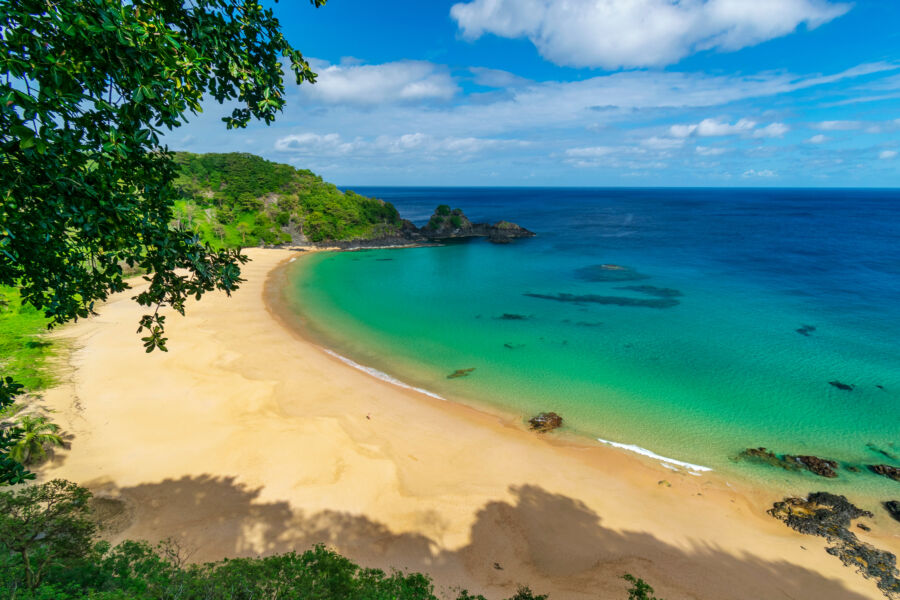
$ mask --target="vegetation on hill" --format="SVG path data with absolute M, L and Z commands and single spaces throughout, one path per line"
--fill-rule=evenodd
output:
M 301 234 L 310 242 L 323 242 L 335 240 L 368 239 L 392 235 L 399 231 L 401 220 L 395 207 L 389 203 L 359 195 L 351 191 L 343 192 L 310 171 L 268 161 L 255 155 L 244 153 L 212 154 L 175 153 L 175 160 L 180 170 L 175 183 L 184 198 L 176 204 L 177 224 L 198 232 L 203 240 L 218 248 L 280 244 L 298 240 Z
M 21 600 L 155 600 L 170 599 L 193 600 L 249 600 L 258 598 L 288 600 L 437 600 L 431 578 L 419 573 L 390 572 L 362 567 L 321 545 L 301 553 L 294 552 L 260 558 L 228 559 L 208 564 L 188 564 L 177 543 L 163 543 L 154 547 L 145 542 L 125 541 L 114 547 L 97 539 L 98 527 L 93 518 L 91 492 L 68 481 L 55 480 L 0 493 L 0 597 Z M 652 600 L 653 589 L 641 580 L 626 574 L 625 579 L 630 583 L 629 600 Z M 522 587 L 510 600 L 548 600 L 546 596 Z M 455 593 L 457 600 L 486 600 L 461 589 Z

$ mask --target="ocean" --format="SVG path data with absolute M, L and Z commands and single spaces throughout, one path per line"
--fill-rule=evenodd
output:
M 462 209 L 473 222 L 513 221 L 537 233 L 537 237 L 497 246 L 479 238 L 435 247 L 318 254 L 293 264 L 286 293 L 319 343 L 361 368 L 440 397 L 527 418 L 550 409 L 564 416 L 565 430 L 589 443 L 608 443 L 667 460 L 670 467 L 694 474 L 706 469 L 797 490 L 821 489 L 886 498 L 895 496 L 898 483 L 869 472 L 864 465 L 900 463 L 900 190 L 431 188 L 354 188 L 356 192 L 394 202 L 402 216 L 422 225 L 439 203 Z M 743 449 L 758 447 L 796 455 L 810 454 L 839 461 L 839 476 L 833 480 L 736 459 Z M 456 371 L 470 369 L 465 376 L 447 378 Z

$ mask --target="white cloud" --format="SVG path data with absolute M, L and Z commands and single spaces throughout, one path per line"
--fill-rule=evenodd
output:
M 864 123 L 860 121 L 840 120 L 834 120 L 830 121 L 824 121 L 813 124 L 813 128 L 826 131 L 844 131 L 861 129 L 864 125 Z
M 585 158 L 595 158 L 610 155 L 616 152 L 618 148 L 606 146 L 596 146 L 592 147 L 587 147 L 573 148 L 566 150 L 566 155 L 570 157 Z
M 664 138 L 653 136 L 640 142 L 642 146 L 657 150 L 665 150 L 679 148 L 683 146 L 686 141 L 682 138 Z
M 670 134 L 675 137 L 684 138 L 692 136 L 705 137 L 714 137 L 741 134 L 749 132 L 756 126 L 756 122 L 748 119 L 741 119 L 732 124 L 725 123 L 718 120 L 707 118 L 696 124 L 678 125 L 674 125 L 670 127 Z
M 274 145 L 276 150 L 283 152 L 289 152 L 320 155 L 328 155 L 332 156 L 349 154 L 359 147 L 359 142 L 344 142 L 339 134 L 333 133 L 323 135 L 312 133 L 303 133 L 301 134 L 290 135 L 277 139 Z
M 843 15 L 851 6 L 821 0 L 633 0 L 472 0 L 453 5 L 450 12 L 467 39 L 476 39 L 488 33 L 508 38 L 528 38 L 545 58 L 560 65 L 607 68 L 661 66 L 674 63 L 694 52 L 711 49 L 732 51 L 791 33 L 804 23 L 810 29 Z
M 782 123 L 776 122 L 761 128 L 756 129 L 753 134 L 753 137 L 758 138 L 780 138 L 791 129 L 788 126 Z
M 474 75 L 474 82 L 478 85 L 495 88 L 512 88 L 535 83 L 528 79 L 503 70 L 480 67 L 473 67 L 468 70 Z
M 304 85 L 299 88 L 307 97 L 327 103 L 340 103 L 368 105 L 392 102 L 411 102 L 427 100 L 448 100 L 458 92 L 459 87 L 444 67 L 425 61 L 399 61 L 374 65 L 341 64 L 322 67 L 314 64 L 318 72 L 317 82 L 313 85 Z
M 372 139 L 357 138 L 352 141 L 346 141 L 337 133 L 322 134 L 310 133 L 293 134 L 277 139 L 274 145 L 276 151 L 303 156 L 327 156 L 332 157 L 354 155 L 369 157 L 415 153 L 421 156 L 446 155 L 466 156 L 475 154 L 491 148 L 523 146 L 528 144 L 522 141 L 471 137 L 436 137 L 418 132 L 396 136 L 382 135 Z
M 813 136 L 806 140 L 807 143 L 814 144 L 821 144 L 826 142 L 830 140 L 830 138 L 822 134 L 818 134 Z
M 715 147 L 701 146 L 697 146 L 695 149 L 696 153 L 702 156 L 714 156 L 723 154 L 727 152 L 727 148 Z
M 767 169 L 761 170 L 757 170 L 752 169 L 745 171 L 742 175 L 742 177 L 747 178 L 757 177 L 764 178 L 770 178 L 777 177 L 777 172 Z
M 879 154 L 879 158 L 883 160 L 888 160 L 897 157 L 898 152 L 893 150 L 884 150 Z

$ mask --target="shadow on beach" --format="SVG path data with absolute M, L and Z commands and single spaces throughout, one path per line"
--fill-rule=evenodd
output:
M 433 576 L 438 595 L 448 596 L 459 586 L 492 598 L 508 597 L 519 583 L 529 585 L 535 592 L 549 593 L 551 599 L 624 600 L 626 585 L 619 577 L 627 571 L 645 579 L 666 599 L 829 599 L 856 600 L 866 598 L 845 588 L 841 582 L 786 561 L 769 561 L 750 555 L 736 556 L 708 544 L 683 548 L 667 543 L 646 532 L 618 531 L 603 526 L 601 517 L 579 501 L 529 485 L 511 487 L 514 502 L 493 501 L 481 508 L 471 528 L 468 544 L 456 550 L 441 549 L 430 537 L 414 533 L 394 533 L 382 524 L 358 515 L 328 510 L 312 513 L 292 510 L 287 502 L 259 502 L 260 489 L 250 489 L 231 478 L 200 476 L 120 488 L 100 485 L 96 491 L 101 498 L 119 498 L 130 523 L 119 522 L 107 532 L 113 542 L 126 538 L 143 538 L 153 541 L 171 537 L 197 561 L 304 550 L 317 543 L 326 544 L 365 566 L 420 571 Z M 441 530 L 440 516 L 426 515 L 431 530 Z M 835 569 L 843 569 L 835 558 Z

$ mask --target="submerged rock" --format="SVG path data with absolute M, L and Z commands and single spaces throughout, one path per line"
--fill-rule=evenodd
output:
M 898 460 L 897 456 L 879 447 L 872 443 L 866 443 L 866 448 L 873 452 L 881 455 L 889 459 L 894 461 Z
M 810 337 L 810 333 L 816 330 L 816 327 L 811 325 L 802 325 L 801 327 L 795 330 L 798 333 L 807 337 Z
M 896 481 L 900 481 L 900 468 L 883 464 L 877 465 L 867 465 L 868 469 L 875 473 L 892 479 Z
M 540 433 L 551 431 L 562 426 L 563 420 L 561 416 L 554 412 L 542 412 L 528 420 L 531 429 Z
M 505 313 L 500 316 L 495 318 L 498 320 L 515 320 L 519 321 L 522 320 L 526 320 L 530 318 L 529 316 L 520 314 L 512 313 Z
M 656 299 L 634 298 L 618 296 L 604 296 L 591 294 L 583 295 L 576 295 L 569 293 L 548 294 L 530 293 L 524 293 L 523 295 L 530 297 L 561 302 L 582 303 L 592 303 L 610 305 L 653 308 L 662 309 L 677 306 L 681 302 L 671 298 L 660 298 Z
M 831 460 L 809 455 L 778 455 L 763 447 L 746 449 L 739 454 L 737 458 L 761 463 L 791 471 L 806 470 L 823 477 L 832 478 L 837 477 L 838 462 Z
M 836 461 L 821 458 L 814 456 L 806 455 L 794 456 L 785 454 L 784 459 L 795 461 L 801 465 L 807 470 L 817 475 L 828 478 L 834 478 L 838 476 L 835 470 L 838 466 Z
M 854 388 L 854 386 L 850 384 L 846 384 L 836 380 L 827 382 L 832 386 L 844 391 L 852 391 Z
M 757 448 L 747 448 L 738 455 L 739 459 L 749 460 L 753 462 L 757 462 L 780 468 L 787 470 L 800 470 L 800 465 L 793 461 L 788 461 L 763 447 Z
M 648 285 L 632 285 L 628 286 L 622 286 L 615 288 L 617 289 L 634 291 L 652 296 L 663 298 L 671 298 L 683 296 L 683 293 L 679 290 L 672 288 L 665 288 Z
M 873 517 L 872 513 L 858 508 L 849 502 L 845 497 L 824 492 L 811 493 L 807 498 L 786 498 L 780 502 L 776 502 L 768 512 L 772 516 L 782 521 L 794 530 L 805 534 L 823 537 L 834 544 L 825 551 L 841 559 L 844 565 L 854 567 L 865 577 L 875 579 L 879 588 L 890 597 L 900 592 L 900 581 L 896 567 L 896 558 L 893 554 L 876 548 L 859 540 L 849 527 L 853 520 L 862 517 Z
M 476 368 L 468 368 L 466 369 L 459 369 L 448 375 L 447 374 L 447 379 L 454 379 L 469 376 Z
M 883 501 L 883 506 L 887 512 L 891 515 L 892 518 L 900 522 L 900 502 L 896 501 Z
M 601 264 L 599 265 L 592 265 L 580 268 L 575 271 L 576 277 L 587 281 L 598 282 L 620 282 L 646 279 L 650 277 L 640 273 L 629 267 L 612 264 Z
M 525 344 L 517 343 L 504 343 L 504 347 L 511 350 L 521 349 L 521 348 L 525 347 Z

